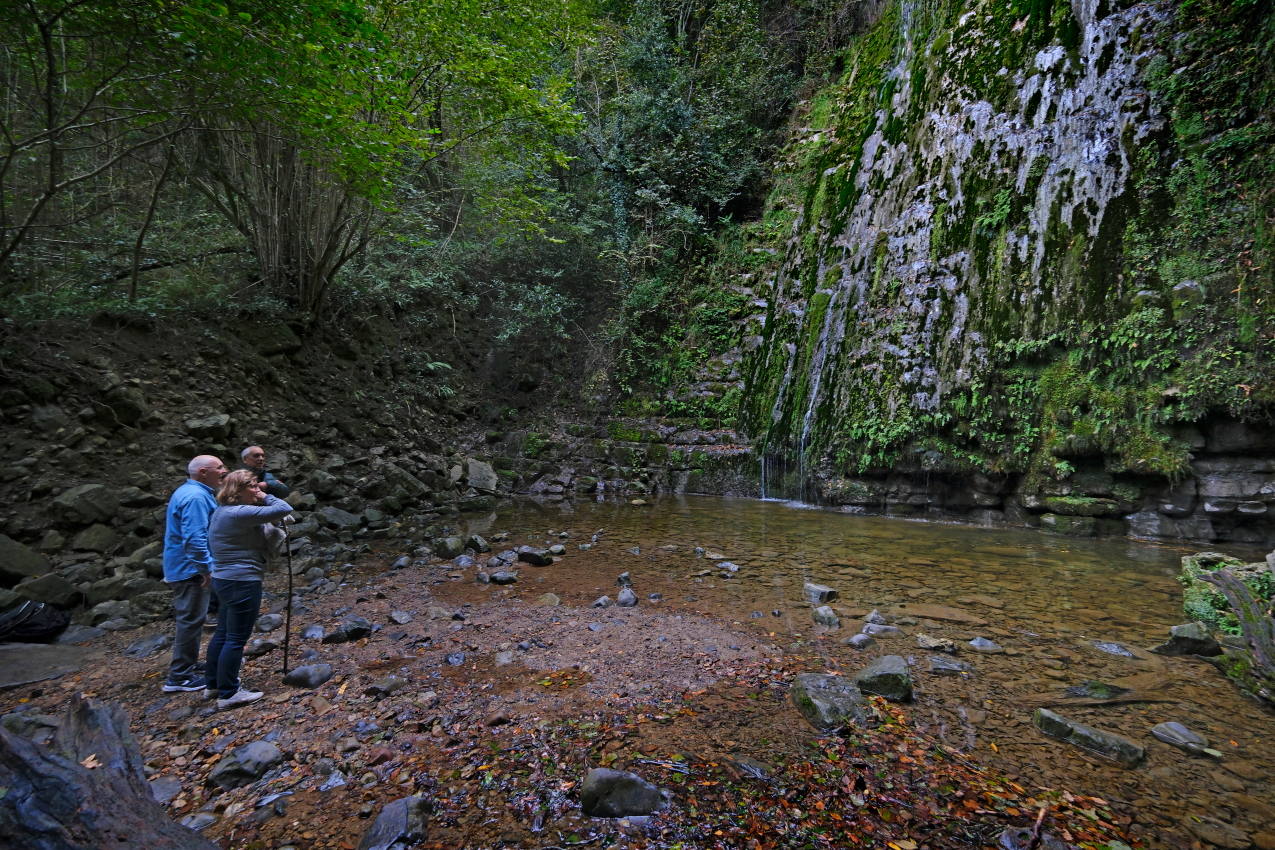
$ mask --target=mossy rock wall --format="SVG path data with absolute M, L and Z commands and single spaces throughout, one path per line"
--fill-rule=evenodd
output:
M 1269 8 L 1242 10 L 1211 0 L 1183 9 L 1177 4 L 1047 0 L 895 2 L 847 48 L 841 76 L 806 103 L 769 201 L 768 220 L 784 210 L 793 222 L 767 290 L 758 342 L 744 360 L 743 423 L 770 466 L 783 469 L 782 496 L 808 491 L 835 503 L 841 490 L 889 502 L 902 485 L 942 478 L 931 504 L 975 502 L 974 507 L 1088 534 L 1122 522 L 1134 534 L 1275 543 L 1275 446 L 1262 436 L 1275 409 L 1275 304 L 1270 268 L 1238 257 L 1268 257 L 1272 139 L 1263 109 L 1275 85 L 1236 94 L 1234 104 L 1210 104 L 1227 74 L 1223 54 L 1270 82 L 1275 28 Z M 1228 445 L 1214 436 L 1229 428 L 1248 439 Z M 976 474 L 1001 478 L 996 488 L 972 486 Z M 1233 168 L 1231 185 L 1215 177 L 1218 168 Z

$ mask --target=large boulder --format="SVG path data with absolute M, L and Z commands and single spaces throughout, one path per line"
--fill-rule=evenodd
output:
M 658 787 L 633 773 L 602 768 L 595 768 L 586 776 L 581 789 L 581 804 L 583 812 L 588 816 L 613 818 L 648 815 L 660 810 L 666 803 L 665 795 Z
M 80 531 L 72 540 L 70 546 L 72 550 L 88 552 L 107 553 L 113 550 L 120 542 L 120 535 L 109 526 L 101 523 L 95 523 Z
M 798 710 L 812 726 L 823 731 L 828 731 L 850 724 L 865 725 L 868 718 L 867 702 L 858 686 L 850 680 L 836 675 L 810 673 L 796 675 L 791 690 L 791 699 Z
M 903 702 L 911 702 L 913 695 L 913 686 L 908 665 L 905 659 L 896 655 L 887 655 L 879 658 L 854 677 L 855 684 L 864 692 L 881 696 L 892 701 Z
M 47 603 L 63 608 L 71 608 L 78 604 L 83 597 L 79 589 L 57 573 L 48 573 L 44 575 L 27 579 L 17 585 L 13 590 L 20 596 L 26 599 Z
M 320 508 L 316 513 L 319 519 L 327 526 L 340 530 L 356 530 L 364 523 L 362 517 L 331 505 Z
M 497 489 L 498 477 L 493 467 L 489 463 L 472 458 L 466 458 L 466 478 L 469 486 L 478 490 L 493 491 Z
M 0 533 L 0 585 L 10 587 L 23 579 L 43 575 L 50 571 L 50 563 L 46 557 L 33 549 Z
M 1143 747 L 1121 736 L 1093 728 L 1069 719 L 1045 708 L 1039 708 L 1033 714 L 1033 724 L 1046 735 L 1074 745 L 1089 752 L 1109 759 L 1126 768 L 1135 767 L 1145 759 L 1145 751 Z
M 109 523 L 117 514 L 119 507 L 119 501 L 116 491 L 104 484 L 96 483 L 89 483 L 70 488 L 57 496 L 52 503 L 53 512 L 63 521 L 72 525 L 89 525 L 93 523 Z

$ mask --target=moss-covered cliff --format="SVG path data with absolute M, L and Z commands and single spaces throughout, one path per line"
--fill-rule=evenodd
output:
M 746 345 L 743 421 L 766 456 L 800 470 L 826 501 L 924 506 L 940 501 L 1040 518 L 1086 533 L 1119 516 L 1137 533 L 1269 542 L 1275 508 L 1275 445 L 1267 429 L 1275 402 L 1275 296 L 1271 263 L 1275 156 L 1275 17 L 1269 2 L 1189 2 L 894 0 L 846 50 L 840 76 L 807 103 L 754 243 L 778 250 L 768 278 L 750 283 L 767 305 Z M 963 494 L 918 498 L 915 487 L 884 483 L 892 474 L 960 479 Z

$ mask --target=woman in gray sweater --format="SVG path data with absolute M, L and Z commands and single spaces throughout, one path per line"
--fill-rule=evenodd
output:
M 213 562 L 211 572 L 213 587 L 220 601 L 217 626 L 208 646 L 206 660 L 206 697 L 218 696 L 217 709 L 222 710 L 253 702 L 261 698 L 263 693 L 241 688 L 239 679 L 244 647 L 255 626 L 261 604 L 265 564 L 282 533 L 272 522 L 282 519 L 293 510 L 287 502 L 266 493 L 266 486 L 250 470 L 238 470 L 226 476 L 217 495 L 219 506 L 212 515 L 208 529 L 208 543 Z

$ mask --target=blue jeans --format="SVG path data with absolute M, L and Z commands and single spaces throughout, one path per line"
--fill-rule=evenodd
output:
M 258 617 L 263 591 L 263 583 L 259 581 L 228 580 L 213 578 L 213 588 L 220 601 L 217 626 L 208 645 L 206 660 L 206 687 L 217 690 L 219 698 L 225 699 L 235 694 L 240 688 L 239 676 L 244 648 Z
M 208 585 L 203 585 L 197 576 L 169 584 L 173 594 L 173 603 L 176 625 L 172 658 L 167 678 L 169 684 L 182 684 L 197 679 L 199 674 L 198 662 L 199 644 L 208 605 L 210 589 Z

